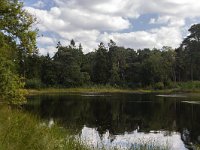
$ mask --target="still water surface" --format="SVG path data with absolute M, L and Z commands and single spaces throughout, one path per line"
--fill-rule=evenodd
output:
M 137 146 L 146 143 L 151 149 L 151 146 L 158 147 L 156 146 L 166 147 L 170 149 L 178 149 L 183 150 L 189 147 L 191 147 L 192 143 L 200 143 L 200 99 L 195 99 L 195 101 L 188 97 L 183 95 L 166 95 L 144 94 L 115 94 L 109 95 L 99 94 L 94 94 L 88 93 L 90 94 L 69 95 L 71 94 L 41 95 L 37 95 L 29 97 L 28 103 L 25 107 L 26 110 L 37 115 L 44 120 L 49 120 L 51 124 L 54 121 L 59 122 L 63 127 L 72 128 L 77 132 L 75 134 L 79 136 L 82 141 L 93 147 L 99 148 L 103 147 L 107 149 L 116 148 L 132 149 Z

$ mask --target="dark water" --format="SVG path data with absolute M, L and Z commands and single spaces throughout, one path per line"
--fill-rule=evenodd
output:
M 193 143 L 200 143 L 200 105 L 199 101 L 191 102 L 187 102 L 193 99 L 179 95 L 171 96 L 162 95 L 158 96 L 154 94 L 124 94 L 102 95 L 83 94 L 77 95 L 70 95 L 62 94 L 60 95 L 44 95 L 32 96 L 27 99 L 29 99 L 28 103 L 25 107 L 25 109 L 37 115 L 45 120 L 53 120 L 60 123 L 63 126 L 67 128 L 73 128 L 79 133 L 87 127 L 87 129 L 93 129 L 101 135 L 109 131 L 109 135 L 123 135 L 137 130 L 138 133 L 144 133 L 146 137 L 150 131 L 169 133 L 177 133 L 180 137 L 181 141 L 187 146 Z

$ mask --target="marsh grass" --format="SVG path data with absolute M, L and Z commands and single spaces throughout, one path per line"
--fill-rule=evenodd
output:
M 170 83 L 174 85 L 164 89 L 156 89 L 151 86 L 150 86 L 143 88 L 135 88 L 133 89 L 125 87 L 112 86 L 108 84 L 109 85 L 95 85 L 79 87 L 69 88 L 50 88 L 32 89 L 28 89 L 28 95 L 48 94 L 65 93 L 71 93 L 75 94 L 84 93 L 92 93 L 96 94 L 101 93 L 112 93 L 110 94 L 119 93 L 144 93 L 142 94 L 149 93 L 200 93 L 200 81 L 192 81 L 188 82 L 179 82 L 175 83 L 175 82 Z
M 169 90 L 163 91 L 165 90 L 159 91 L 159 90 L 141 89 L 132 89 L 124 88 L 126 89 L 116 87 L 108 86 L 94 86 L 92 87 L 86 87 L 68 88 L 52 88 L 36 89 L 29 89 L 28 91 L 28 95 L 48 94 L 65 93 L 71 93 L 75 94 L 84 93 L 91 93 L 95 94 L 102 93 L 134 93 L 145 93 L 162 92 L 171 92 Z
M 12 109 L 8 106 L 2 105 L 0 107 L 0 150 L 84 150 L 88 149 L 73 138 L 70 135 L 65 129 L 61 128 L 56 125 L 54 125 L 50 128 L 47 126 L 43 125 L 39 123 L 39 119 L 18 109 Z
M 177 83 L 178 87 L 183 90 L 199 91 L 200 91 L 200 81 L 191 81 L 189 82 L 183 82 Z

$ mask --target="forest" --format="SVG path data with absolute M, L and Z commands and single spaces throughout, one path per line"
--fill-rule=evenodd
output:
M 200 45 L 200 24 L 193 24 L 189 30 L 190 34 L 183 41 L 178 48 L 174 49 L 165 45 L 161 50 L 156 48 L 152 49 L 147 48 L 135 50 L 130 48 L 126 48 L 119 46 L 111 39 L 108 44 L 100 43 L 97 49 L 92 52 L 85 54 L 83 52 L 83 48 L 80 43 L 77 46 L 73 38 L 70 43 L 66 46 L 59 42 L 57 45 L 57 51 L 54 56 L 50 57 L 49 55 L 45 56 L 41 56 L 36 52 L 26 56 L 20 71 L 20 73 L 26 81 L 26 87 L 29 88 L 54 87 L 76 87 L 88 85 L 104 85 L 108 84 L 112 86 L 121 87 L 137 88 L 146 87 L 150 87 L 162 89 L 165 88 L 173 88 L 175 82 L 195 81 L 200 80 L 200 53 L 199 49 Z
M 200 80 L 200 49 L 200 24 L 195 24 L 190 27 L 189 34 L 182 42 L 179 47 L 174 49 L 165 45 L 161 50 L 156 48 L 152 49 L 147 48 L 135 50 L 131 48 L 126 48 L 118 45 L 112 39 L 106 43 L 100 42 L 97 49 L 92 52 L 85 54 L 83 52 L 84 47 L 79 42 L 78 44 L 72 39 L 68 45 L 63 45 L 60 42 L 56 45 L 57 51 L 54 56 L 46 55 L 48 56 L 39 55 L 39 51 L 37 47 L 36 38 L 38 30 L 33 28 L 34 23 L 36 19 L 26 11 L 21 8 L 23 8 L 23 4 L 17 1 L 10 1 L 0 0 L 1 5 L 0 26 L 0 89 L 1 97 L 17 102 L 19 99 L 23 99 L 23 91 L 19 89 L 26 88 L 44 88 L 49 87 L 62 88 L 101 85 L 110 85 L 114 87 L 131 88 L 140 88 L 151 87 L 156 89 L 173 88 L 175 83 L 179 82 L 194 81 Z

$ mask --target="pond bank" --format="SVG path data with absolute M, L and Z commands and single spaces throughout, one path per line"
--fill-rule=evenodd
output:
M 0 123 L 1 121 L 0 128 L 0 140 L 1 150 L 20 150 L 24 149 L 35 150 L 52 150 L 56 149 L 61 150 L 69 150 L 73 149 L 80 150 L 85 150 L 88 148 L 86 148 L 76 141 L 70 137 L 70 133 L 64 129 L 61 128 L 56 125 L 49 127 L 43 123 L 37 118 L 19 109 L 14 109 L 9 106 L 5 105 L 0 105 Z
M 95 94 L 102 93 L 170 93 L 174 91 L 172 90 L 156 90 L 140 89 L 128 89 L 112 88 L 46 88 L 42 89 L 28 89 L 28 94 L 31 95 L 38 94 L 42 94 L 53 93 L 51 94 L 58 93 L 72 93 L 76 94 L 81 93 L 91 93 Z
M 110 94 L 119 93 L 131 93 L 135 94 L 156 93 L 163 93 L 167 94 L 176 93 L 200 93 L 200 89 L 179 89 L 181 88 L 171 89 L 158 90 L 150 89 L 126 89 L 110 87 L 111 88 L 53 88 L 35 89 L 28 89 L 28 95 L 46 94 L 52 93 L 50 94 L 63 93 L 74 93 L 72 94 L 87 93 L 91 94 L 106 93 Z
M 65 129 L 61 128 L 56 124 L 49 129 L 49 121 L 41 120 L 34 116 L 27 113 L 26 109 L 22 110 L 3 106 L 5 107 L 0 107 L 0 112 L 3 116 L 0 116 L 0 120 L 3 124 L 0 124 L 0 142 L 2 142 L 2 150 L 10 150 L 14 149 L 18 150 L 25 149 L 35 150 L 44 149 L 49 149 L 68 150 L 75 149 L 80 150 L 89 149 L 74 140 L 71 135 L 75 135 L 74 134 Z M 130 96 L 131 104 L 129 100 L 125 103 L 124 99 L 119 98 L 116 104 L 116 99 L 114 98 L 112 103 L 112 97 L 108 97 L 108 100 L 101 104 L 100 100 L 93 103 L 95 100 L 90 103 L 87 103 L 85 96 L 83 101 L 77 101 L 72 97 L 70 100 L 69 98 L 67 103 L 60 103 L 59 99 L 56 101 L 54 101 L 55 97 L 53 96 L 62 96 L 60 95 L 53 95 L 49 94 L 54 97 L 52 100 L 48 98 L 48 103 L 42 103 L 46 106 L 44 110 L 45 111 L 49 110 L 50 113 L 46 113 L 48 117 L 42 119 L 50 120 L 49 114 L 54 114 L 57 116 L 56 110 L 60 110 L 65 114 L 70 114 L 73 116 L 66 115 L 67 120 L 76 118 L 76 120 L 80 120 L 89 116 L 88 114 L 93 114 L 94 110 L 98 110 L 97 108 L 101 108 L 99 110 L 105 110 L 103 108 L 109 108 L 109 112 L 112 110 L 117 114 L 116 112 L 121 112 L 121 107 L 125 110 L 136 110 L 136 107 L 139 111 L 142 110 L 150 110 L 146 112 L 148 114 L 154 110 L 156 110 L 155 115 L 158 117 L 151 117 L 154 118 L 161 118 L 157 116 L 158 112 L 163 112 L 162 110 L 170 110 L 171 106 L 174 106 L 173 101 L 166 104 L 167 108 L 165 109 L 162 107 L 157 107 L 153 110 L 152 103 L 149 104 L 150 108 L 146 102 L 151 102 L 151 100 L 145 100 L 143 105 L 134 101 L 133 97 L 137 94 L 132 95 L 128 94 L 126 95 Z M 133 116 L 128 120 L 121 120 L 121 122 L 126 122 L 130 123 L 131 120 L 135 120 L 133 114 L 137 114 L 137 111 L 131 111 L 131 113 L 126 116 Z M 105 116 L 105 113 L 108 109 L 106 111 L 102 111 L 102 115 L 100 115 L 100 111 L 98 112 L 98 116 Z M 160 94 L 160 96 L 171 95 L 178 98 L 177 95 L 169 94 Z M 175 114 L 173 113 L 163 111 L 164 113 L 158 113 L 164 116 L 163 114 Z M 141 145 L 141 149 L 146 149 L 147 144 L 145 142 L 144 145 Z M 158 124 L 154 124 L 153 121 L 149 124 L 158 128 Z M 145 99 L 148 94 L 138 94 L 140 96 L 144 96 Z M 165 149 L 164 147 L 160 148 L 154 147 L 151 149 Z M 126 119 L 128 118 L 121 114 L 116 115 L 121 116 Z M 47 97 L 47 95 L 37 95 L 40 97 Z M 171 124 L 166 126 L 169 127 L 173 123 L 169 122 Z M 138 101 L 138 96 L 134 99 Z M 156 98 L 154 94 L 152 99 Z M 112 116 L 113 113 L 107 113 Z M 78 95 L 72 94 L 73 97 Z M 159 106 L 157 102 L 155 106 Z M 112 106 L 113 103 L 113 107 L 105 107 L 108 106 Z M 33 110 L 37 110 L 35 106 Z M 141 116 L 146 116 L 145 113 Z M 126 128 L 123 123 L 123 128 Z M 134 140 L 129 143 L 134 143 Z M 50 117 L 55 118 L 54 115 Z M 50 106 L 56 106 L 55 108 Z M 99 117 L 93 117 L 94 119 Z M 144 133 L 138 133 L 139 135 Z M 129 135 L 131 137 L 135 135 Z M 37 96 L 36 94 L 32 97 Z M 81 116 L 80 114 L 85 114 Z M 77 118 L 78 115 L 80 119 Z M 173 118 L 169 120 L 174 120 Z M 94 132 L 93 127 L 92 132 Z M 125 94 L 121 94 L 122 96 Z M 153 94 L 149 94 L 151 96 Z M 107 126 L 105 122 L 105 126 Z M 92 140 L 94 139 L 92 136 Z M 96 108 L 93 107 L 97 106 Z M 193 113 L 197 114 L 196 112 Z M 73 130 L 72 128 L 69 129 Z M 85 140 L 82 141 L 85 142 Z

